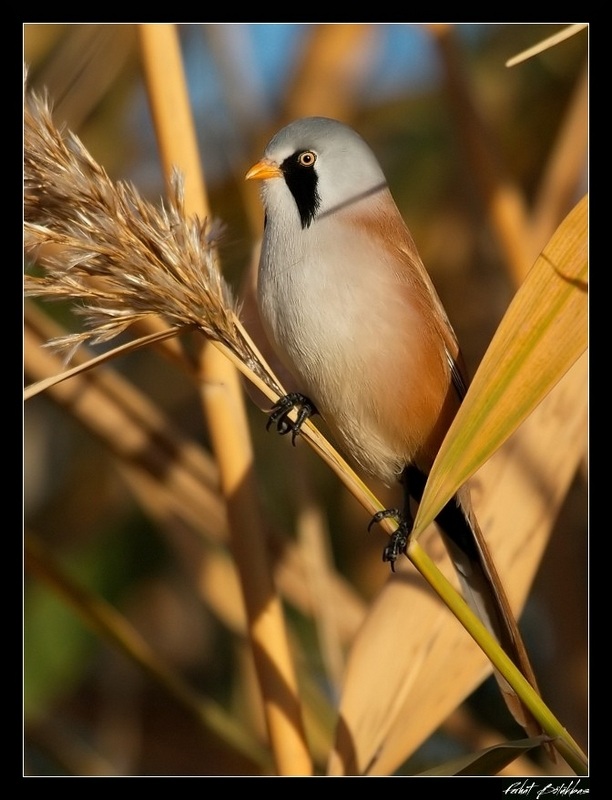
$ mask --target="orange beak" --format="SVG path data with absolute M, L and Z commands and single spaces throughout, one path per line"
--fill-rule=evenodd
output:
M 283 174 L 279 167 L 271 162 L 262 159 L 250 168 L 245 177 L 245 180 L 262 180 L 282 177 Z

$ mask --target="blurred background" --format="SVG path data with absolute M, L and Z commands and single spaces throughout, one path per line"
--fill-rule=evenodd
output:
M 243 176 L 272 134 L 292 117 L 316 114 L 338 117 L 358 130 L 374 150 L 452 321 L 473 374 L 525 270 L 549 238 L 545 211 L 552 207 L 558 223 L 587 190 L 586 111 L 587 29 L 510 70 L 505 61 L 563 28 L 557 24 L 316 24 L 221 23 L 179 25 L 182 50 L 211 207 L 223 226 L 220 250 L 224 275 L 238 294 L 262 227 L 261 207 Z M 72 581 L 119 609 L 161 656 L 197 690 L 261 730 L 256 703 L 247 696 L 252 667 L 240 631 L 240 610 L 230 562 L 218 537 L 202 555 L 185 520 L 156 514 L 141 500 L 143 487 L 98 423 L 109 411 L 105 404 L 81 414 L 75 399 L 43 394 L 25 405 L 25 528 L 58 559 Z M 46 549 L 25 583 L 25 775 L 189 775 L 250 774 L 251 764 L 213 737 L 204 739 L 187 713 L 108 641 L 82 623 L 53 581 Z M 142 69 L 136 25 L 28 24 L 24 26 L 24 58 L 31 88 L 48 91 L 56 122 L 75 132 L 113 179 L 132 182 L 142 195 L 156 204 L 166 192 Z M 556 713 L 583 747 L 587 740 L 587 462 L 583 462 L 560 513 L 522 621 L 545 696 L 553 697 Z M 325 546 L 347 592 L 346 637 L 389 574 L 380 559 L 383 537 L 366 533 L 367 515 L 316 458 L 300 450 L 329 535 Z M 146 350 L 115 360 L 112 370 L 178 430 L 181 440 L 211 450 L 200 401 L 190 378 L 170 360 Z M 297 452 L 265 431 L 265 416 L 248 403 L 262 501 L 274 527 L 291 538 L 295 514 Z M 474 747 L 476 730 L 508 732 L 494 685 L 488 680 L 399 771 L 407 775 Z M 294 595 L 287 610 L 299 636 L 303 671 L 316 676 L 321 656 L 315 631 Z M 213 463 L 200 464 L 213 496 L 210 507 L 189 510 L 214 532 L 224 520 Z M 34 304 L 42 339 L 52 334 L 51 324 L 78 330 L 72 311 L 60 305 Z M 500 187 L 507 220 L 529 220 L 530 241 L 520 236 L 514 249 L 506 245 L 512 233 L 490 209 L 491 186 Z M 560 162 L 563 178 L 550 185 L 550 163 Z M 26 383 L 40 378 L 26 357 Z M 487 147 L 473 149 L 473 130 Z

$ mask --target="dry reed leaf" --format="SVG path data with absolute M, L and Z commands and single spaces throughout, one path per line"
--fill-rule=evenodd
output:
M 424 582 L 403 562 L 398 574 L 388 580 L 371 608 L 355 640 L 348 661 L 340 706 L 336 745 L 328 766 L 329 774 L 390 775 L 492 671 L 484 655 Z M 586 357 L 582 357 L 501 449 L 481 468 L 474 480 L 474 505 L 515 613 L 521 609 L 544 550 L 557 513 L 585 449 L 586 425 Z M 456 578 L 439 541 L 429 529 L 420 542 L 433 550 L 432 556 L 455 586 Z
M 24 400 L 26 401 L 64 381 L 90 371 L 123 355 L 154 343 L 158 344 L 176 336 L 179 332 L 183 332 L 183 328 L 165 328 L 164 330 L 149 334 L 138 339 L 126 343 L 98 356 L 92 356 L 87 362 L 83 362 L 69 369 L 63 370 L 60 367 L 56 373 L 29 385 L 24 390 Z
M 449 499 L 513 432 L 566 372 L 586 348 L 588 339 L 587 249 L 588 223 L 588 200 L 585 196 L 560 225 L 529 273 L 506 312 L 481 363 L 433 465 L 416 517 L 413 535 L 417 537 Z

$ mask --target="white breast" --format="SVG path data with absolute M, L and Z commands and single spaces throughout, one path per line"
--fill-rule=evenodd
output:
M 366 234 L 344 224 L 336 217 L 321 219 L 304 231 L 297 225 L 268 223 L 262 253 L 258 285 L 260 311 L 268 334 L 280 358 L 296 379 L 300 391 L 313 401 L 340 441 L 340 445 L 366 470 L 391 483 L 410 457 L 407 443 L 389 435 L 380 421 L 380 393 L 393 391 L 394 369 L 402 370 L 402 392 L 410 391 L 410 374 L 417 388 L 419 366 L 417 341 L 420 322 L 417 311 L 406 304 L 405 293 L 398 292 L 397 273 L 391 266 L 375 268 L 381 252 Z M 411 367 L 411 352 L 415 360 Z

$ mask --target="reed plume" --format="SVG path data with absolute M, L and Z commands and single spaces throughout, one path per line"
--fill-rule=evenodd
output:
M 126 182 L 113 182 L 72 131 L 61 132 L 54 123 L 48 99 L 28 91 L 25 100 L 24 129 L 24 230 L 26 252 L 44 268 L 43 275 L 26 274 L 25 295 L 74 301 L 75 311 L 84 317 L 85 329 L 53 340 L 50 344 L 65 351 L 84 342 L 99 343 L 110 340 L 144 319 L 160 316 L 177 329 L 195 328 L 209 338 L 224 344 L 244 365 L 277 392 L 278 387 L 257 354 L 239 322 L 237 304 L 216 263 L 215 250 L 220 232 L 220 224 L 185 213 L 182 176 L 175 170 L 166 200 L 155 206 L 141 197 L 134 186 Z

